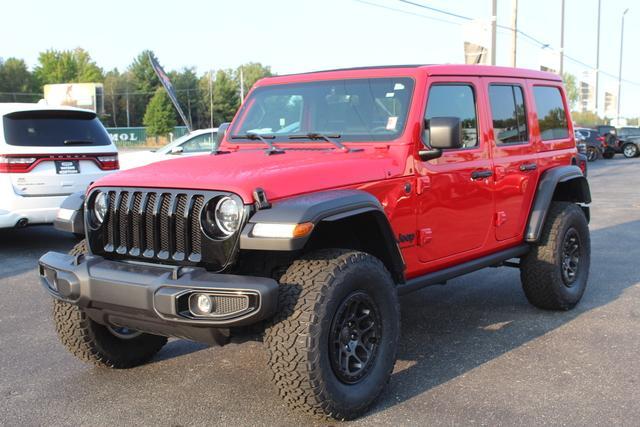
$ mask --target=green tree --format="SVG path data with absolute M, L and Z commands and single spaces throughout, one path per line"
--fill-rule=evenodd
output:
M 143 121 L 144 124 L 147 128 L 147 134 L 151 136 L 163 136 L 169 134 L 176 124 L 174 109 L 168 96 L 163 88 L 158 88 L 147 106 Z
M 264 66 L 260 63 L 249 62 L 240 66 L 236 69 L 235 78 L 236 83 L 240 86 L 240 72 L 241 68 L 244 80 L 244 84 L 245 96 L 256 82 L 262 78 L 272 76 L 271 68 L 268 66 Z
M 580 96 L 578 87 L 575 76 L 569 73 L 564 72 L 563 76 L 564 84 L 567 96 L 567 100 L 571 109 L 575 108 L 578 102 Z
M 219 70 L 216 74 L 216 79 L 213 88 L 213 114 L 214 124 L 217 125 L 224 122 L 228 122 L 232 120 L 240 104 L 239 93 L 239 87 L 233 77 L 231 70 Z
M 102 70 L 90 57 L 87 51 L 80 48 L 73 50 L 67 50 L 59 51 L 51 49 L 40 53 L 38 60 L 38 64 L 34 70 L 34 75 L 41 85 L 47 84 L 64 83 L 102 82 L 104 77 Z
M 136 126 L 141 125 L 146 107 L 155 93 L 157 88 L 161 86 L 149 59 L 149 55 L 156 58 L 154 53 L 149 50 L 144 50 L 136 57 L 128 68 L 130 79 L 127 79 L 126 89 L 130 94 L 129 98 L 131 125 Z
M 22 59 L 13 58 L 9 58 L 4 62 L 0 57 L 0 92 L 6 92 L 0 95 L 0 101 L 5 102 L 13 101 L 36 102 L 41 96 L 41 89 L 38 85 L 35 79 L 28 69 L 25 63 Z
M 193 125 L 198 123 L 199 110 L 198 95 L 198 78 L 193 67 L 191 68 L 183 68 L 182 72 L 174 71 L 168 73 L 177 95 L 178 101 L 188 119 Z M 176 110 L 176 119 L 180 124 L 182 120 Z
M 607 124 L 607 120 L 598 116 L 596 113 L 589 111 L 581 112 L 575 111 L 571 113 L 572 119 L 577 125 L 585 127 L 593 127 L 599 125 Z

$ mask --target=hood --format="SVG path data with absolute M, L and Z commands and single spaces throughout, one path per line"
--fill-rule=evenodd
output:
M 229 191 L 237 194 L 247 203 L 253 202 L 253 190 L 259 187 L 263 189 L 270 200 L 274 200 L 300 194 L 355 185 L 368 182 L 402 175 L 405 170 L 407 146 L 401 145 L 379 147 L 369 146 L 358 152 L 343 152 L 332 149 L 287 149 L 284 154 L 266 155 L 263 149 L 244 148 L 225 154 L 199 156 L 162 161 L 143 167 L 111 174 L 95 183 L 94 186 L 189 189 L 190 190 L 212 190 Z

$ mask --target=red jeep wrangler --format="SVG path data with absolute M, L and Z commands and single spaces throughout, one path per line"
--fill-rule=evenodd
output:
M 586 289 L 590 260 L 589 210 L 590 192 L 578 155 L 561 78 L 553 74 L 508 68 L 452 65 L 359 68 L 267 78 L 256 84 L 232 123 L 222 126 L 221 136 L 211 155 L 172 160 L 111 175 L 95 183 L 84 196 L 70 196 L 58 226 L 87 236 L 69 255 L 49 252 L 40 259 L 39 270 L 44 287 L 53 297 L 53 317 L 61 342 L 80 359 L 105 367 L 129 368 L 150 360 L 172 336 L 210 343 L 224 343 L 238 326 L 262 327 L 273 379 L 287 404 L 320 416 L 348 419 L 363 414 L 381 392 L 393 371 L 400 330 L 399 296 L 486 267 L 505 265 L 520 268 L 523 290 L 530 303 L 545 309 L 566 310 L 575 307 Z

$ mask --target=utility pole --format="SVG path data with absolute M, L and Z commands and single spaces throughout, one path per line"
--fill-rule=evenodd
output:
M 518 0 L 512 0 L 511 25 L 512 30 L 511 63 L 512 68 L 517 66 L 517 20 Z
M 595 111 L 598 115 L 598 106 L 599 84 L 599 77 L 600 69 L 599 71 L 600 55 L 600 39 L 601 17 L 601 0 L 598 0 L 598 11 L 597 34 L 596 57 L 595 84 Z
M 496 65 L 496 41 L 497 19 L 497 0 L 492 0 L 492 6 L 491 29 L 491 65 Z
M 617 103 L 616 120 L 616 125 L 619 126 L 620 120 L 620 115 L 621 93 L 621 81 L 623 58 L 623 51 L 624 29 L 625 16 L 629 10 L 628 8 L 623 11 L 622 17 L 621 29 L 620 52 L 619 64 L 618 87 Z
M 213 70 L 210 70 L 209 75 L 209 80 L 210 110 L 210 127 L 212 128 L 214 127 L 213 114 Z
M 243 103 L 244 99 L 244 83 L 243 68 L 244 67 L 240 66 L 240 95 L 241 101 L 240 99 L 241 104 Z
M 561 18 L 560 53 L 560 57 L 559 72 L 561 79 L 563 76 L 564 51 L 564 37 L 565 15 L 565 0 L 561 0 Z
M 130 127 L 130 117 L 129 98 L 129 81 L 127 76 L 126 83 L 126 111 L 127 127 Z

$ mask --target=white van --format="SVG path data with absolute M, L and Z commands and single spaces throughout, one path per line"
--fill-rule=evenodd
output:
M 72 193 L 85 190 L 89 184 L 103 176 L 119 169 L 117 149 L 93 111 L 64 107 L 53 107 L 35 104 L 0 103 L 0 228 L 21 227 L 31 224 L 52 223 L 63 200 Z

